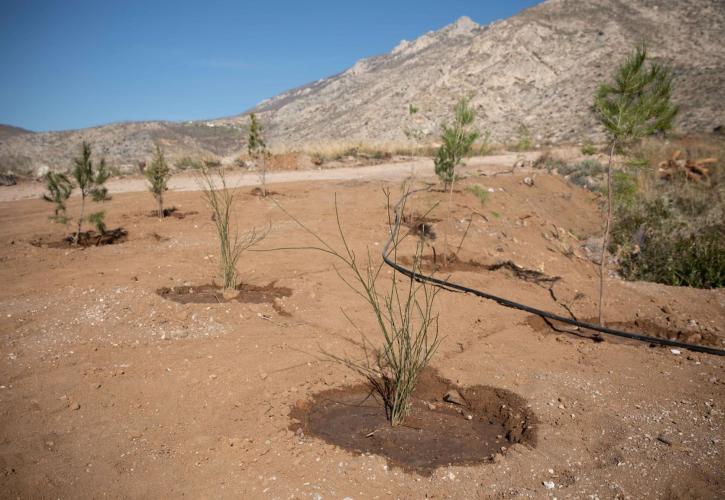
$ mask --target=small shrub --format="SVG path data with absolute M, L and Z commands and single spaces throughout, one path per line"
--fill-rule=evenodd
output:
M 485 130 L 480 138 L 480 143 L 477 149 L 477 154 L 481 156 L 486 156 L 491 154 L 493 150 L 493 147 L 490 140 L 491 134 L 490 130 Z
M 338 259 L 352 276 L 352 280 L 338 272 L 341 279 L 368 304 L 381 337 L 382 347 L 378 347 L 369 340 L 351 317 L 344 313 L 352 325 L 361 333 L 364 357 L 361 362 L 326 353 L 329 356 L 355 371 L 369 382 L 373 390 L 382 400 L 388 420 L 393 427 L 403 423 L 410 410 L 410 400 L 421 372 L 428 364 L 440 344 L 438 332 L 438 316 L 433 310 L 435 299 L 439 290 L 426 283 L 419 283 L 409 277 L 403 277 L 394 269 L 386 280 L 387 285 L 380 284 L 384 263 L 374 264 L 368 252 L 367 263 L 361 263 L 350 246 L 342 228 L 338 206 L 335 200 L 335 210 L 341 249 L 338 250 L 280 206 L 286 214 L 319 243 L 320 247 L 305 247 L 321 251 Z M 423 245 L 422 241 L 418 241 L 413 262 L 413 272 L 419 274 Z M 397 230 L 393 231 L 392 252 L 396 254 L 400 242 Z M 400 207 L 400 215 L 404 212 L 404 202 Z
M 152 194 L 157 202 L 158 216 L 161 220 L 164 216 L 163 201 L 163 193 L 168 189 L 167 182 L 171 175 L 170 170 L 166 161 L 162 148 L 157 144 L 154 156 L 149 165 L 144 172 L 149 185 L 149 190 Z
M 589 156 L 593 155 L 597 153 L 597 149 L 596 147 L 591 140 L 587 138 L 583 142 L 581 148 L 581 153 L 584 155 Z
M 632 196 L 628 196 L 625 201 L 619 201 L 621 195 L 615 191 L 615 202 L 617 210 L 612 229 L 612 238 L 609 250 L 616 255 L 620 273 L 627 279 L 651 281 L 670 285 L 712 288 L 725 286 L 725 210 L 721 196 L 722 186 L 722 166 L 718 163 L 711 169 L 711 184 L 694 183 L 682 178 L 668 180 L 656 179 L 656 173 L 650 172 Z
M 243 252 L 259 242 L 266 236 L 266 232 L 259 233 L 254 228 L 250 231 L 241 235 L 236 227 L 232 225 L 232 214 L 235 198 L 233 190 L 227 184 L 224 168 L 216 169 L 216 176 L 209 168 L 203 167 L 197 180 L 205 199 L 212 210 L 215 225 L 220 245 L 220 272 L 224 289 L 229 290 L 236 290 L 238 276 L 236 266 Z
M 475 195 L 483 206 L 489 197 L 489 192 L 482 186 L 477 184 L 473 184 L 466 187 L 467 191 Z
M 597 160 L 587 159 L 581 162 L 573 164 L 559 163 L 556 168 L 559 174 L 564 175 L 569 181 L 578 186 L 591 188 L 598 184 L 596 181 L 603 175 L 606 170 Z
M 202 162 L 197 159 L 194 159 L 190 157 L 184 157 L 176 162 L 175 167 L 176 169 L 181 171 L 188 170 L 200 170 L 205 166 Z
M 518 128 L 518 135 L 517 140 L 514 146 L 514 150 L 522 152 L 531 150 L 533 145 L 531 135 L 529 130 L 527 126 L 521 123 Z

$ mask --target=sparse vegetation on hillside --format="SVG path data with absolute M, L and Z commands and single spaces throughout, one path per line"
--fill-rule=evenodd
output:
M 620 273 L 627 279 L 651 281 L 670 285 L 712 288 L 725 286 L 725 210 L 723 204 L 723 177 L 722 158 L 708 168 L 707 180 L 699 181 L 688 178 L 684 173 L 664 178 L 662 173 L 651 170 L 643 172 L 635 195 L 627 198 L 627 202 L 615 202 L 616 212 L 612 230 L 612 241 L 609 249 L 616 255 Z M 725 147 L 718 152 L 725 153 Z
M 627 60 L 618 67 L 611 83 L 603 83 L 598 87 L 594 100 L 594 108 L 609 137 L 609 159 L 607 169 L 607 209 L 600 267 L 599 323 L 603 325 L 604 291 L 606 276 L 606 250 L 609 246 L 609 238 L 614 214 L 613 183 L 613 156 L 616 149 L 627 145 L 646 136 L 669 130 L 679 109 L 671 103 L 673 75 L 670 69 L 656 63 L 647 64 L 647 51 L 643 45 L 637 47 Z
M 597 153 L 597 149 L 593 142 L 589 139 L 588 138 L 584 140 L 580 149 L 582 154 L 589 156 L 593 155 Z
M 533 145 L 530 130 L 526 125 L 522 123 L 518 126 L 517 133 L 518 135 L 515 143 L 513 147 L 514 150 L 522 152 L 531 150 Z
M 164 218 L 163 197 L 163 193 L 168 189 L 167 182 L 171 175 L 170 170 L 166 161 L 163 150 L 157 143 L 154 156 L 149 165 L 145 170 L 144 173 L 149 183 L 149 189 L 157 202 L 157 210 L 159 219 Z

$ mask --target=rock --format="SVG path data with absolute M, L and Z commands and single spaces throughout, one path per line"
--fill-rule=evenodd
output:
M 695 344 L 699 343 L 702 339 L 702 335 L 698 334 L 694 334 L 687 337 L 686 342 L 691 344 Z
M 0 186 L 11 186 L 16 184 L 17 182 L 15 175 L 11 174 L 0 174 Z
M 75 403 L 71 405 L 71 409 L 74 410 L 78 410 L 82 407 L 81 406 L 79 403 Z
M 533 178 L 527 176 L 523 179 L 523 183 L 528 186 L 531 187 L 534 185 L 534 181 Z
M 542 481 L 543 484 L 546 489 L 554 489 L 555 487 L 555 483 L 552 481 Z
M 677 349 L 671 349 L 671 353 L 675 355 L 680 355 L 681 353 L 681 351 Z
M 450 390 L 444 395 L 443 400 L 450 403 L 459 405 L 463 406 L 466 405 L 465 400 L 457 390 L 453 389 L 454 390 Z
M 666 314 L 669 315 L 673 314 L 672 313 L 672 309 L 667 305 L 663 305 L 661 308 L 661 311 Z
M 34 170 L 34 178 L 39 180 L 45 177 L 50 171 L 50 167 L 44 164 L 39 166 Z
M 223 298 L 226 300 L 231 300 L 236 299 L 239 295 L 240 294 L 239 290 L 227 290 L 225 289 L 222 293 Z

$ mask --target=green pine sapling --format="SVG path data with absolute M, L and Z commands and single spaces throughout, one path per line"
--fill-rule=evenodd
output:
M 167 182 L 171 175 L 169 167 L 165 159 L 163 149 L 157 144 L 153 159 L 151 161 L 149 166 L 145 169 L 144 173 L 149 183 L 149 189 L 157 202 L 158 217 L 161 219 L 165 217 L 163 205 L 163 193 L 168 189 Z
M 268 153 L 261 126 L 255 114 L 251 112 L 250 117 L 250 125 L 247 145 L 248 153 L 255 161 L 261 185 L 262 196 L 267 197 L 266 184 L 266 162 Z
M 455 106 L 453 124 L 444 124 L 441 138 L 443 143 L 438 150 L 435 160 L 435 172 L 444 184 L 444 189 L 449 189 L 448 225 L 451 225 L 451 216 L 453 193 L 453 187 L 455 179 L 455 168 L 461 163 L 463 158 L 469 153 L 474 143 L 479 136 L 479 132 L 471 127 L 475 119 L 475 112 L 468 99 L 462 97 Z M 447 264 L 448 254 L 448 228 L 444 233 L 444 264 Z
M 81 198 L 80 214 L 77 220 L 77 229 L 73 236 L 73 243 L 78 245 L 84 219 L 86 198 L 91 197 L 93 201 L 100 202 L 108 199 L 108 191 L 104 185 L 110 174 L 106 167 L 105 159 L 100 160 L 99 166 L 95 168 L 91 159 L 91 145 L 84 141 L 81 150 L 81 155 L 73 159 L 72 177 L 80 190 Z M 46 176 L 46 186 L 49 192 L 43 195 L 44 199 L 55 204 L 54 215 L 50 218 L 56 222 L 67 224 L 71 220 L 66 214 L 66 203 L 75 187 L 67 174 L 51 172 Z M 103 234 L 106 230 L 103 210 L 90 215 L 88 219 L 95 226 L 99 233 Z
M 603 308 L 606 271 L 606 253 L 608 248 L 613 215 L 613 206 L 614 196 L 612 183 L 613 173 L 613 156 L 616 149 L 627 145 L 641 138 L 671 129 L 679 108 L 671 102 L 673 83 L 673 74 L 670 68 L 654 63 L 647 64 L 647 51 L 645 46 L 641 45 L 617 68 L 612 82 L 600 84 L 594 97 L 594 109 L 609 138 L 609 158 L 607 172 L 607 209 L 600 267 L 599 308 L 598 315 L 599 323 L 603 325 Z
M 66 214 L 66 203 L 72 192 L 73 186 L 69 178 L 63 173 L 51 172 L 46 175 L 46 186 L 49 192 L 43 195 L 44 200 L 55 204 L 54 211 L 54 215 L 49 218 L 55 222 L 65 224 L 69 223 L 69 218 Z
M 91 145 L 84 141 L 81 148 L 81 155 L 75 158 L 72 174 L 80 190 L 81 198 L 81 203 L 80 214 L 78 220 L 77 231 L 73 240 L 74 244 L 77 244 L 80 238 L 81 231 L 84 218 L 86 198 L 91 197 L 93 201 L 98 202 L 104 201 L 108 199 L 108 193 L 107 189 L 104 185 L 110 174 L 106 168 L 105 159 L 101 160 L 98 167 L 94 167 L 93 161 L 91 159 Z M 103 223 L 104 211 L 93 213 L 89 219 L 101 233 L 105 232 L 105 226 Z

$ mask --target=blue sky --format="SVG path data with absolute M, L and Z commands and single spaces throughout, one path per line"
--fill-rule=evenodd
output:
M 324 1 L 191 1 L 81 0 L 0 0 L 0 122 L 40 131 L 86 127 L 115 121 L 160 119 L 179 120 L 211 118 L 234 115 L 279 92 L 339 72 L 361 58 L 390 51 L 402 38 L 409 40 L 450 23 L 465 14 L 482 25 L 509 16 L 539 2 L 535 0 L 490 1 L 486 0 Z

